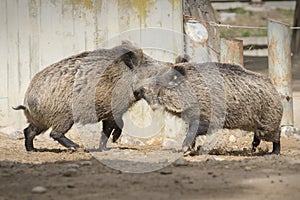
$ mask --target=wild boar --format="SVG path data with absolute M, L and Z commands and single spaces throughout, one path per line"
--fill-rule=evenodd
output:
M 103 130 L 99 147 L 101 151 L 104 150 L 108 139 L 113 131 L 113 142 L 118 139 L 122 131 L 123 124 L 122 115 L 135 100 L 132 94 L 132 88 L 130 85 L 134 79 L 132 78 L 137 68 L 145 68 L 158 63 L 143 53 L 141 49 L 134 46 L 129 41 L 123 41 L 121 45 L 115 47 L 110 49 L 100 49 L 92 51 L 88 51 L 69 57 L 47 67 L 34 76 L 26 92 L 24 100 L 24 104 L 14 108 L 17 110 L 23 109 L 29 125 L 24 129 L 25 141 L 25 146 L 27 151 L 34 151 L 33 138 L 51 127 L 52 129 L 50 136 L 64 146 L 68 148 L 78 148 L 79 146 L 64 135 L 72 126 L 74 122 L 83 124 L 94 123 L 102 120 L 103 124 Z M 122 80 L 123 87 L 114 88 L 119 80 Z M 115 99 L 113 103 L 111 99 Z M 117 95 L 121 93 L 124 95 Z
M 144 98 L 153 109 L 160 107 L 164 108 L 168 112 L 181 117 L 190 125 L 185 139 L 183 142 L 183 151 L 187 153 L 193 146 L 196 136 L 209 133 L 213 130 L 219 128 L 236 129 L 240 129 L 254 132 L 254 138 L 252 143 L 253 151 L 255 151 L 261 140 L 273 142 L 273 154 L 280 154 L 280 124 L 283 111 L 283 107 L 280 95 L 274 87 L 269 78 L 235 65 L 209 62 L 200 64 L 192 63 L 181 63 L 162 69 L 159 75 L 154 79 L 143 81 L 149 83 L 135 89 L 134 94 L 137 99 Z

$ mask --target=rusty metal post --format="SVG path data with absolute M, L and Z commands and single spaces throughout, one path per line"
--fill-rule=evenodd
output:
M 283 117 L 281 123 L 282 126 L 294 126 L 293 115 L 293 109 L 292 86 L 291 58 L 291 42 L 290 27 L 286 24 L 269 19 L 268 20 L 268 52 L 269 74 L 270 78 L 272 82 L 276 88 L 281 94 L 283 98 L 282 99 L 283 104 L 284 108 L 283 113 Z
M 243 67 L 243 41 L 241 40 L 233 39 L 221 38 L 220 49 L 220 62 L 223 63 L 230 63 L 239 65 Z

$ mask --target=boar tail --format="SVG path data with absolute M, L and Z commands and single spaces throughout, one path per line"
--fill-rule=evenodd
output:
M 22 105 L 20 105 L 16 107 L 11 107 L 15 110 L 20 110 L 23 109 L 21 110 L 26 110 L 26 107 Z

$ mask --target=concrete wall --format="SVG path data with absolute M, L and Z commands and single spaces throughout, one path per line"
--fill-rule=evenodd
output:
M 70 0 L 0 0 L 0 105 L 0 126 L 11 126 L 15 128 L 21 128 L 25 127 L 26 123 L 22 112 L 12 110 L 10 107 L 22 104 L 25 92 L 28 85 L 34 74 L 43 68 L 66 57 L 80 52 L 86 50 L 91 50 L 102 47 L 110 47 L 119 44 L 121 39 L 128 39 L 140 46 L 150 55 L 160 60 L 173 61 L 175 57 L 183 52 L 182 21 L 182 0 Z

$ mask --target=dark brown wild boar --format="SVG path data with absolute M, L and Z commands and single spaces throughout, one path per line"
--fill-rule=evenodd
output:
M 195 63 L 181 63 L 162 69 L 159 75 L 154 79 L 141 82 L 149 82 L 146 85 L 138 87 L 133 93 L 137 99 L 144 98 L 153 108 L 162 107 L 167 111 L 175 115 L 182 117 L 189 125 L 189 129 L 186 137 L 183 143 L 183 151 L 188 152 L 192 148 L 197 135 L 210 133 L 211 130 L 221 128 L 236 129 L 240 129 L 254 132 L 253 149 L 255 151 L 261 140 L 273 142 L 273 154 L 280 154 L 280 124 L 283 111 L 283 107 L 280 95 L 271 83 L 270 79 L 261 75 L 232 64 L 210 63 L 197 64 Z
M 123 124 L 122 115 L 135 100 L 132 95 L 132 85 L 135 71 L 139 68 L 145 68 L 159 63 L 144 54 L 141 49 L 134 46 L 129 41 L 125 41 L 120 45 L 110 49 L 100 49 L 93 51 L 89 51 L 69 57 L 47 67 L 34 76 L 26 92 L 23 105 L 17 106 L 16 110 L 23 109 L 29 125 L 24 129 L 25 141 L 25 146 L 27 151 L 35 151 L 33 140 L 35 136 L 40 134 L 50 128 L 52 128 L 50 136 L 64 146 L 68 148 L 78 148 L 78 145 L 66 137 L 65 134 L 72 126 L 74 122 L 83 124 L 94 123 L 102 120 L 103 124 L 103 128 L 102 135 L 99 147 L 101 151 L 106 148 L 107 139 L 113 134 L 113 142 L 118 139 L 122 131 Z M 114 88 L 120 79 L 124 87 Z M 111 99 L 115 99 L 113 103 Z

